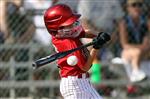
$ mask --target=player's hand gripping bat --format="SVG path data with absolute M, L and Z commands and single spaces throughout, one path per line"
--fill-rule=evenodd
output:
M 101 34 L 100 32 L 96 40 L 93 41 L 84 45 L 78 47 L 73 49 L 62 52 L 56 53 L 57 54 L 47 56 L 37 60 L 32 64 L 33 68 L 35 69 L 47 64 L 52 62 L 56 60 L 64 57 L 73 52 L 84 48 L 95 44 L 96 43 L 100 42 L 101 46 L 106 43 L 106 42 L 110 40 L 110 35 L 106 34 L 108 33 L 101 32 Z

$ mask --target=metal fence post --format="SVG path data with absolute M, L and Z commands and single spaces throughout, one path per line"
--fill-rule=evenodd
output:
M 10 73 L 10 79 L 14 84 L 15 82 L 15 64 L 14 57 L 11 57 L 10 62 L 11 66 L 9 67 Z M 10 97 L 15 98 L 15 88 L 11 87 L 10 90 Z

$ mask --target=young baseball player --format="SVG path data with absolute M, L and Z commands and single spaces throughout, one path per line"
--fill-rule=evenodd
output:
M 89 52 L 86 48 L 81 50 L 76 51 L 62 58 L 57 61 L 58 67 L 60 70 L 61 81 L 60 84 L 60 91 L 64 99 L 102 99 L 102 98 L 96 91 L 91 84 L 89 80 L 89 75 L 88 71 L 91 67 L 92 66 L 92 62 L 98 51 L 98 50 L 104 42 L 98 42 L 93 45 L 93 49 Z M 96 37 L 93 39 L 95 40 L 99 40 L 99 36 L 95 37 L 96 36 L 94 35 L 89 33 L 85 33 L 85 32 L 82 27 L 80 22 L 79 19 L 81 15 L 79 14 L 73 13 L 73 12 L 70 8 L 70 7 L 64 4 L 57 4 L 47 9 L 44 15 L 44 21 L 47 29 L 52 36 L 52 42 L 55 49 L 58 52 L 66 51 L 72 49 L 77 48 L 77 47 L 82 45 L 80 38 L 88 37 L 91 38 Z

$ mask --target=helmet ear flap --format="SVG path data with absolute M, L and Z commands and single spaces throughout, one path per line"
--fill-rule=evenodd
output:
M 58 33 L 57 30 L 48 30 L 49 33 L 54 36 Z

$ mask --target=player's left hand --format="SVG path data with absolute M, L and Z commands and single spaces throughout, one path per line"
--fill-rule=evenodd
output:
M 94 45 L 93 44 L 93 48 L 98 49 L 100 49 L 105 43 L 111 39 L 109 34 L 104 32 L 100 32 L 97 37 L 94 38 L 93 41 L 96 41 Z

